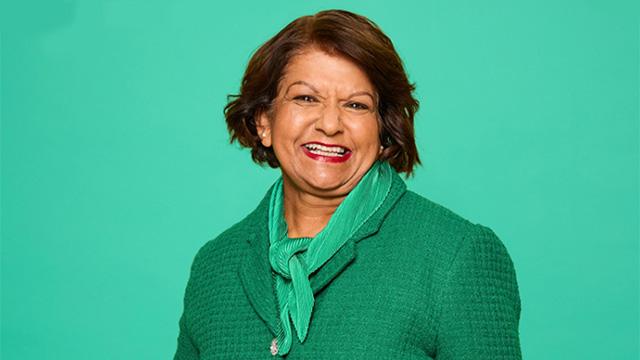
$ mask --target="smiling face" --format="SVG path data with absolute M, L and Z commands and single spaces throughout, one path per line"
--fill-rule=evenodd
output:
M 381 153 L 378 122 L 376 93 L 366 74 L 353 62 L 343 57 L 333 56 L 314 48 L 309 48 L 293 57 L 286 66 L 270 116 L 266 114 L 259 115 L 257 119 L 258 134 L 264 133 L 262 144 L 267 147 L 272 146 L 281 168 L 285 187 L 320 196 L 344 196 L 354 188 Z

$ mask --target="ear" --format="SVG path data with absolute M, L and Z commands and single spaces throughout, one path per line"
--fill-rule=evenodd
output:
M 263 146 L 268 147 L 272 146 L 271 129 L 271 122 L 266 112 L 267 111 L 260 111 L 256 116 L 256 126 L 257 132 Z

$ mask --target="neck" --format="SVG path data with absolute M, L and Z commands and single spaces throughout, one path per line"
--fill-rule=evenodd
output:
M 288 236 L 292 238 L 297 237 L 315 237 L 327 224 L 333 214 L 344 199 L 346 195 L 334 197 L 322 197 L 302 191 L 285 178 L 283 182 L 284 202 L 283 201 L 284 215 L 288 229 Z

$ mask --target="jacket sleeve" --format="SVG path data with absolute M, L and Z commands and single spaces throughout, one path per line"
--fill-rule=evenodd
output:
M 476 224 L 471 233 L 462 243 L 445 279 L 439 298 L 437 315 L 436 360 L 461 360 L 466 359 L 483 360 L 518 360 L 522 359 L 519 336 L 520 299 L 515 270 L 511 259 L 503 243 L 490 228 Z
M 173 360 L 197 360 L 200 358 L 198 349 L 190 333 L 190 330 L 187 324 L 187 314 L 189 307 L 191 292 L 196 275 L 196 271 L 198 256 L 201 250 L 195 256 L 191 266 L 189 278 L 185 289 L 183 305 L 183 310 L 179 320 L 179 331 L 177 339 L 177 348 Z
M 186 326 L 186 320 L 184 310 L 179 321 L 179 332 L 177 342 L 177 349 L 174 355 L 174 360 L 195 360 L 199 359 L 199 353 L 196 347 L 193 342 Z

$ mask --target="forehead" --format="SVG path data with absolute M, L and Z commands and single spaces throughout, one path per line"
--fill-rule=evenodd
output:
M 332 91 L 334 90 L 357 91 L 365 90 L 374 93 L 374 88 L 370 80 L 367 75 L 356 63 L 344 56 L 338 55 L 331 55 L 323 51 L 316 48 L 309 48 L 293 56 L 285 67 L 282 80 L 280 85 L 285 87 L 297 81 L 301 80 L 312 84 L 320 90 Z

